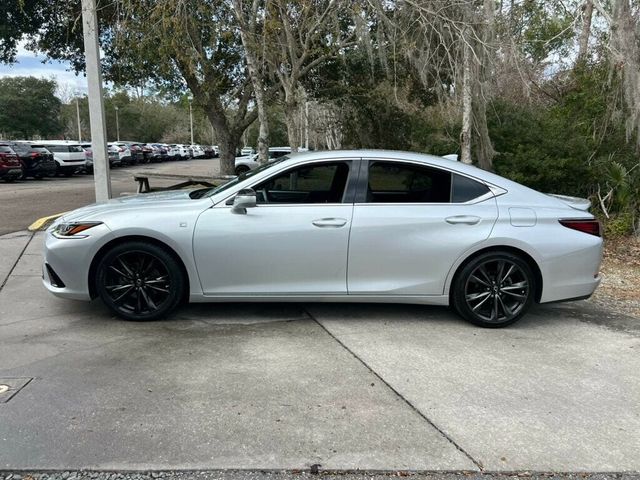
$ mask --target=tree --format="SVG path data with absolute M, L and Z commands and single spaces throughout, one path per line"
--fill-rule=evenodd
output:
M 266 50 L 266 58 L 276 79 L 284 95 L 284 109 L 288 132 L 289 143 L 294 153 L 300 145 L 300 103 L 303 96 L 301 83 L 309 73 L 353 44 L 354 31 L 350 24 L 348 14 L 357 2 L 343 2 L 336 0 L 300 0 L 296 1 L 272 0 L 267 5 L 266 35 L 268 43 L 274 47 Z
M 257 142 L 260 163 L 266 163 L 269 158 L 269 121 L 265 98 L 267 94 L 265 90 L 266 64 L 260 61 L 266 50 L 266 40 L 264 34 L 265 15 L 268 8 L 268 1 L 253 0 L 250 4 L 240 0 L 232 0 L 232 8 L 237 21 L 241 40 L 244 50 L 248 73 L 252 83 L 259 123 L 259 132 Z
M 0 132 L 10 137 L 26 139 L 36 136 L 47 137 L 60 135 L 63 129 L 59 119 L 61 102 L 55 95 L 57 84 L 52 80 L 39 79 L 34 77 L 6 77 L 0 79 Z

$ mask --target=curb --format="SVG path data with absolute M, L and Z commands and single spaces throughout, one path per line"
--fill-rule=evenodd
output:
M 37 231 L 45 230 L 52 221 L 62 216 L 67 212 L 60 213 L 48 216 L 42 217 L 33 222 L 28 228 L 28 231 L 34 232 Z

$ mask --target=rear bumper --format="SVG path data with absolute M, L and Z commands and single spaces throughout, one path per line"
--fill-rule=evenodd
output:
M 540 265 L 543 278 L 543 288 L 540 303 L 571 300 L 581 297 L 590 297 L 601 282 L 601 277 L 599 273 L 602 257 L 602 239 L 584 235 L 584 243 L 591 242 L 589 246 L 548 260 Z
M 15 178 L 19 177 L 23 174 L 23 170 L 21 167 L 17 167 L 15 166 L 11 167 L 1 166 L 0 169 L 0 178 Z

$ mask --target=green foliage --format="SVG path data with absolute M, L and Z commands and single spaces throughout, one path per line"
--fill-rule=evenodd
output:
M 55 81 L 40 79 L 33 77 L 6 77 L 0 79 L 0 132 L 11 138 L 29 138 L 37 135 L 45 137 L 59 135 L 62 131 L 62 126 L 59 121 L 61 101 L 55 96 L 56 85 Z
M 605 238 L 620 238 L 634 233 L 634 215 L 627 212 L 612 217 L 603 221 Z

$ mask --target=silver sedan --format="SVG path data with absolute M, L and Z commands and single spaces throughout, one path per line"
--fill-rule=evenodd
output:
M 61 297 L 85 301 L 99 296 L 114 313 L 127 320 L 154 320 L 166 316 L 182 302 L 275 301 L 383 302 L 448 305 L 470 322 L 485 327 L 507 326 L 522 317 L 532 304 L 590 297 L 600 281 L 599 270 L 602 252 L 600 225 L 588 211 L 588 200 L 540 193 L 491 173 L 458 162 L 422 154 L 369 150 L 314 152 L 283 157 L 216 188 L 143 194 L 88 206 L 65 215 L 49 228 L 45 242 L 43 280 L 47 290 Z

